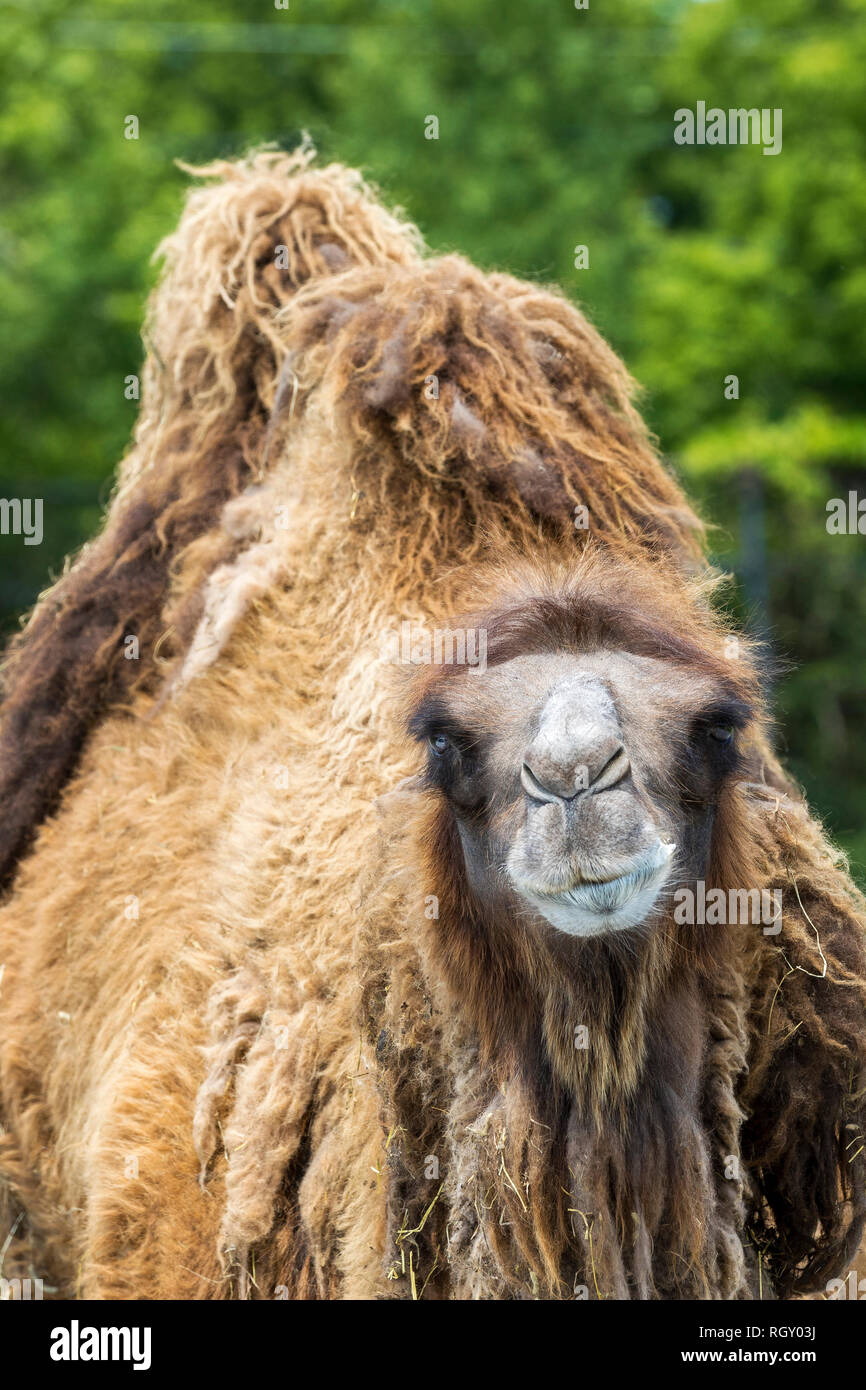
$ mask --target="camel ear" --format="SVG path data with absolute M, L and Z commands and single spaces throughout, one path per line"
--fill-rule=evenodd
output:
M 420 772 L 403 779 L 392 789 L 376 798 L 374 803 L 377 813 L 384 818 L 408 803 L 418 794 L 426 789 L 425 773 Z
M 828 1280 L 845 1273 L 856 1253 L 866 1217 L 866 905 L 854 888 L 839 855 L 835 854 L 803 802 L 767 788 L 746 790 L 753 819 L 754 844 L 759 844 L 768 873 L 763 886 L 781 893 L 781 930 L 760 935 L 750 972 L 748 1033 L 749 1061 L 739 1098 L 746 1115 L 742 1133 L 742 1153 L 750 1178 L 749 1234 L 759 1254 L 767 1289 L 780 1297 L 827 1289 Z

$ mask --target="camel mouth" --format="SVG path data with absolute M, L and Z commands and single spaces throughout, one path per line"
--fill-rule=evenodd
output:
M 656 904 L 662 888 L 670 873 L 676 846 L 660 839 L 656 845 L 629 870 L 606 878 L 581 876 L 565 888 L 553 891 L 540 889 L 526 882 L 514 883 L 521 895 L 554 927 L 570 935 L 586 936 L 631 929 L 644 923 Z

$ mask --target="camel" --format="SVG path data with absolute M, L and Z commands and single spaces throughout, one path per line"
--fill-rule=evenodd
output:
M 651 446 L 624 367 L 580 312 L 555 292 L 424 251 L 416 230 L 341 165 L 318 169 L 305 149 L 210 166 L 163 250 L 167 265 L 149 312 L 141 419 L 102 530 L 41 600 L 5 660 L 0 729 L 3 823 L 0 1026 L 0 1172 L 8 1215 L 7 1271 L 31 1270 L 61 1295 L 102 1298 L 788 1296 L 845 1271 L 864 1223 L 863 1116 L 864 902 L 773 753 L 755 653 L 714 615 L 701 523 Z M 490 736 L 484 775 L 512 828 L 520 805 L 527 825 L 489 876 L 475 869 L 506 841 L 464 839 L 459 777 L 447 778 L 451 731 L 422 723 L 436 691 L 458 726 Z M 781 889 L 785 927 L 776 938 L 748 926 L 690 939 L 665 918 L 670 892 L 695 878 L 723 887 Z M 421 667 L 423 698 L 414 702 L 382 639 L 406 623 L 444 630 L 464 625 L 487 634 L 486 670 Z M 567 842 L 563 753 L 576 689 L 590 700 L 577 819 L 598 842 L 569 862 L 573 883 L 544 868 L 546 835 Z M 680 767 L 690 719 L 707 730 L 706 763 Z M 411 732 L 447 743 L 421 780 Z M 482 935 L 497 890 L 504 894 L 501 938 Z M 510 704 L 500 688 L 509 671 L 526 671 Z M 578 961 L 591 961 L 596 985 L 589 1000 Z M 622 745 L 597 769 L 601 737 Z M 678 1151 L 685 1169 L 661 1191 Z M 696 805 L 676 813 L 673 788 Z

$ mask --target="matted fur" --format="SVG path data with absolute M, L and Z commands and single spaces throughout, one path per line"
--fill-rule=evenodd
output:
M 654 945 L 637 971 L 604 944 L 593 948 L 629 1005 L 623 1023 L 597 993 L 612 1044 L 604 1092 L 584 1097 L 556 1072 L 548 1041 L 518 1065 L 487 1055 L 483 1026 L 449 986 L 437 934 L 423 912 L 425 890 L 453 898 L 453 931 L 467 908 L 453 883 L 441 808 L 408 791 L 385 805 L 382 832 L 373 803 L 416 766 L 380 638 L 404 620 L 445 623 L 475 591 L 490 560 L 508 573 L 533 555 L 546 575 L 580 575 L 609 613 L 617 601 L 690 635 L 706 660 L 719 642 L 701 575 L 701 526 L 649 444 L 624 367 L 576 309 L 552 291 L 481 272 L 457 256 L 425 260 L 415 230 L 380 208 L 355 174 L 335 166 L 316 171 L 305 152 L 210 167 L 167 247 L 169 270 L 152 307 L 142 418 L 102 535 L 41 601 L 7 660 L 2 716 L 4 881 L 15 884 L 0 913 L 3 946 L 0 1170 L 21 1221 L 7 1257 L 86 1297 L 570 1296 L 576 1283 L 601 1296 L 726 1296 L 810 1288 L 846 1265 L 864 1219 L 863 1158 L 848 1142 L 863 1122 L 863 910 L 843 866 L 770 755 L 763 716 L 753 726 L 754 786 L 732 788 L 719 810 L 714 863 L 718 882 L 797 885 L 804 914 L 789 913 L 782 941 L 722 935 L 693 960 Z M 699 1081 L 701 1107 L 665 1109 L 654 1092 L 685 1048 Z M 615 1099 L 625 1080 L 647 1102 L 627 1132 Z M 660 1178 L 678 1135 L 688 1157 L 667 1201 Z M 719 1159 L 743 1154 L 742 1177 L 725 1180 Z M 124 660 L 122 637 L 140 637 L 141 662 Z M 358 878 L 365 864 L 375 874 L 362 907 Z M 589 507 L 589 531 L 574 528 L 576 505 Z M 439 1156 L 443 1178 L 426 1177 L 426 1155 Z
M 198 617 L 202 577 L 238 547 L 219 525 L 224 506 L 267 468 L 270 448 L 276 449 L 274 407 L 284 404 L 286 354 L 274 317 L 301 285 L 351 265 L 408 261 L 418 240 L 415 230 L 376 204 L 357 173 L 334 164 L 321 172 L 308 171 L 312 153 L 304 146 L 292 156 L 267 151 L 244 163 L 219 162 L 193 172 L 222 182 L 191 193 L 180 227 L 157 249 L 166 266 L 149 308 L 141 404 L 134 448 L 121 465 L 118 486 L 101 536 L 86 546 L 69 571 L 42 596 L 23 633 L 10 646 L 4 663 L 0 773 L 0 798 L 4 807 L 0 887 L 8 883 L 35 827 L 53 808 L 90 729 L 106 708 L 139 681 L 151 679 L 156 651 L 167 660 Z M 123 636 L 138 637 L 140 660 L 124 660 Z

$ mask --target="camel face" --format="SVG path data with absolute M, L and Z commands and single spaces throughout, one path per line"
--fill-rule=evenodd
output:
M 691 881 L 705 874 L 714 807 L 722 784 L 737 768 L 737 728 L 745 721 L 743 708 L 711 677 L 672 662 L 621 651 L 590 650 L 584 653 L 544 653 L 518 656 L 483 673 L 445 682 L 424 702 L 422 731 L 428 746 L 428 776 L 450 802 L 458 827 L 470 887 L 484 902 L 517 908 L 521 918 L 579 937 L 648 926 L 659 918 L 677 880 Z

